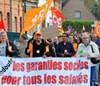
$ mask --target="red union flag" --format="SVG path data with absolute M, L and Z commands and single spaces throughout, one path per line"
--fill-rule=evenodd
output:
M 62 26 L 62 21 L 64 20 L 64 16 L 63 15 L 57 8 L 53 7 L 51 9 L 53 16 L 53 20 L 52 20 L 54 25 L 55 25 L 59 28 L 63 27 Z
M 5 31 L 5 27 L 4 22 L 2 19 L 0 22 L 0 31 Z

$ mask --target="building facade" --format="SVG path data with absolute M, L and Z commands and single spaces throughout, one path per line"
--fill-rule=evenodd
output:
M 86 5 L 85 6 L 84 0 L 68 0 L 68 1 L 64 7 L 63 8 L 63 13 L 66 18 L 66 19 L 71 20 L 95 20 L 96 19 L 94 15 L 90 12 Z
M 24 19 L 24 13 L 28 11 L 28 10 L 32 8 L 41 6 L 44 2 L 45 3 L 46 0 L 0 0 L 0 21 L 2 19 L 4 21 L 6 30 L 9 32 L 15 32 L 20 33 L 22 30 L 24 25 L 24 21 L 23 23 Z M 60 9 L 61 7 L 61 0 L 54 0 L 54 6 Z M 48 26 L 48 20 L 50 24 L 50 21 L 52 20 L 48 19 L 46 19 L 43 23 L 42 25 L 43 29 L 45 25 L 45 21 L 47 24 Z M 52 14 L 50 14 L 50 12 L 47 13 L 51 15 L 50 19 L 52 16 Z M 48 16 L 46 17 L 48 18 Z
M 19 32 L 17 33 L 21 32 L 23 25 L 23 6 L 22 8 L 23 4 L 22 6 L 22 0 L 0 0 L 0 18 L 4 21 L 6 30 L 10 32 Z
M 15 32 L 20 33 L 22 31 L 23 27 L 24 13 L 24 12 L 28 10 L 29 8 L 37 6 L 36 5 L 36 1 L 38 0 L 0 0 L 0 21 L 2 19 L 4 21 L 6 30 L 9 32 Z

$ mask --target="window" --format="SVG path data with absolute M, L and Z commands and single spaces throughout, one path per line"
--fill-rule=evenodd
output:
M 77 10 L 76 12 L 75 10 L 75 18 L 77 19 L 81 19 L 81 11 Z
M 22 17 L 20 17 L 20 33 L 22 30 L 22 25 L 23 27 L 22 22 Z
M 15 29 L 17 33 L 17 17 L 15 17 Z
M 4 19 L 3 18 L 1 10 L 0 13 L 0 20 Z
M 7 16 L 7 21 L 8 31 L 11 31 L 10 24 L 10 13 L 8 11 Z

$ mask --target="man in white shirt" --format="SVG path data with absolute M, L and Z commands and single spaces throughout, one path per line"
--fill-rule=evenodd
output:
M 84 32 L 81 34 L 82 38 L 82 43 L 80 44 L 79 45 L 76 55 L 76 56 L 81 57 L 91 57 L 96 58 L 100 56 L 99 48 L 98 47 L 95 42 L 94 42 L 90 40 L 90 36 L 88 32 Z M 90 82 L 91 85 L 89 86 L 94 86 L 92 83 L 93 82 L 96 80 L 96 66 L 92 64 L 91 66 L 91 84 Z
M 100 56 L 99 49 L 95 42 L 91 41 L 90 38 L 89 33 L 87 32 L 83 32 L 82 35 L 82 42 L 79 46 L 77 51 L 76 56 L 83 57 L 95 57 L 95 58 Z

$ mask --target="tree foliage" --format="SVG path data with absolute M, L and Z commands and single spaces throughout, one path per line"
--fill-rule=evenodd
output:
M 87 31 L 91 31 L 91 27 L 92 29 L 91 25 L 93 24 L 93 21 L 73 21 L 75 20 L 71 21 L 67 21 L 67 20 L 63 22 L 62 25 L 64 29 L 64 31 L 66 31 L 68 26 L 71 25 L 74 31 L 81 31 L 83 27 L 84 26 L 86 30 Z
M 98 21 L 99 19 L 100 21 L 100 0 L 97 1 L 99 2 L 94 2 L 93 6 L 91 8 L 91 12 L 94 14 Z

